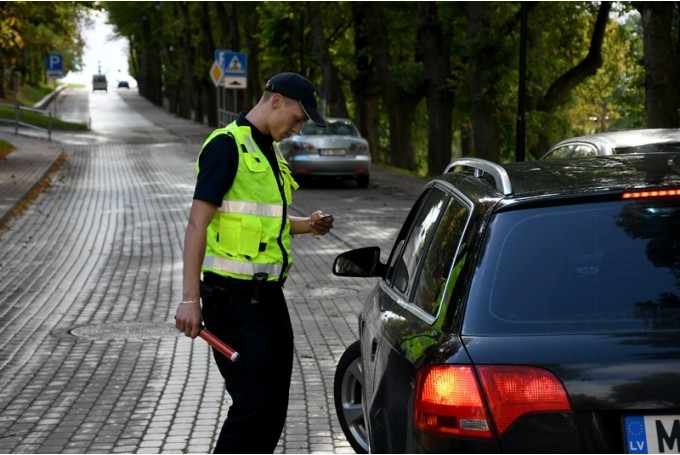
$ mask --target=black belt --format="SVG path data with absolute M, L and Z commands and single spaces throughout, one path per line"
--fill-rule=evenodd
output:
M 203 276 L 203 282 L 210 287 L 219 292 L 225 292 L 239 296 L 253 296 L 256 292 L 256 286 L 259 286 L 261 291 L 266 292 L 270 292 L 282 289 L 278 281 L 263 281 L 259 283 L 255 280 L 244 280 L 221 276 L 211 272 L 206 272 Z

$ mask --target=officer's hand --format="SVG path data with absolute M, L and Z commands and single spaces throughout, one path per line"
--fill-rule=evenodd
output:
M 310 217 L 310 222 L 309 224 L 311 232 L 315 235 L 324 235 L 328 233 L 333 226 L 334 219 L 332 215 L 326 213 L 320 210 L 313 213 Z
M 175 324 L 177 329 L 188 337 L 195 338 L 198 336 L 202 322 L 202 315 L 200 303 L 196 302 L 197 303 L 180 303 L 178 305 L 175 317 Z

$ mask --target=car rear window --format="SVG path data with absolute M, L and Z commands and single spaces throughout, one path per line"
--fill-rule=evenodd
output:
M 570 333 L 604 333 L 680 330 L 680 200 L 676 198 L 653 198 L 631 201 L 619 201 L 511 211 L 497 214 L 490 225 L 488 240 L 471 288 L 462 333 L 472 335 Z
M 348 122 L 336 121 L 327 120 L 327 127 L 320 127 L 311 122 L 307 122 L 301 127 L 301 135 L 334 135 L 355 136 L 359 136 L 359 132 L 353 124 Z
M 645 145 L 628 147 L 620 147 L 615 150 L 616 155 L 617 154 L 644 153 L 663 153 L 680 152 L 680 142 L 672 142 L 668 143 L 648 144 Z

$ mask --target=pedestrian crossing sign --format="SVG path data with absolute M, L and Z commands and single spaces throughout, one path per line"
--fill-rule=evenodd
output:
M 221 51 L 216 53 L 216 59 L 222 67 L 225 77 L 236 76 L 247 76 L 247 57 L 245 53 L 241 53 L 230 51 Z

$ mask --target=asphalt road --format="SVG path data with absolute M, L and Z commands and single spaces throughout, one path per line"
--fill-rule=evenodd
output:
M 70 89 L 61 93 L 52 107 L 59 118 L 91 124 L 91 130 L 83 133 L 54 133 L 51 147 L 58 143 L 68 160 L 52 178 L 52 184 L 23 214 L 8 221 L 0 233 L 0 453 L 204 453 L 210 451 L 230 404 L 205 342 L 180 336 L 172 323 L 175 305 L 181 296 L 181 256 L 184 230 L 193 191 L 195 157 L 211 128 L 171 115 L 140 97 L 135 91 L 111 90 L 107 93 Z M 323 183 L 296 191 L 293 212 L 304 215 L 320 208 L 335 215 L 335 229 L 325 237 L 299 236 L 294 239 L 294 267 L 285 289 L 295 332 L 295 363 L 288 420 L 277 453 L 352 453 L 339 427 L 333 406 L 333 374 L 344 348 L 357 338 L 356 314 L 374 281 L 334 277 L 330 269 L 335 256 L 346 249 L 372 245 L 382 246 L 385 258 L 403 220 L 425 181 L 375 168 L 368 189 L 357 189 L 352 184 Z

